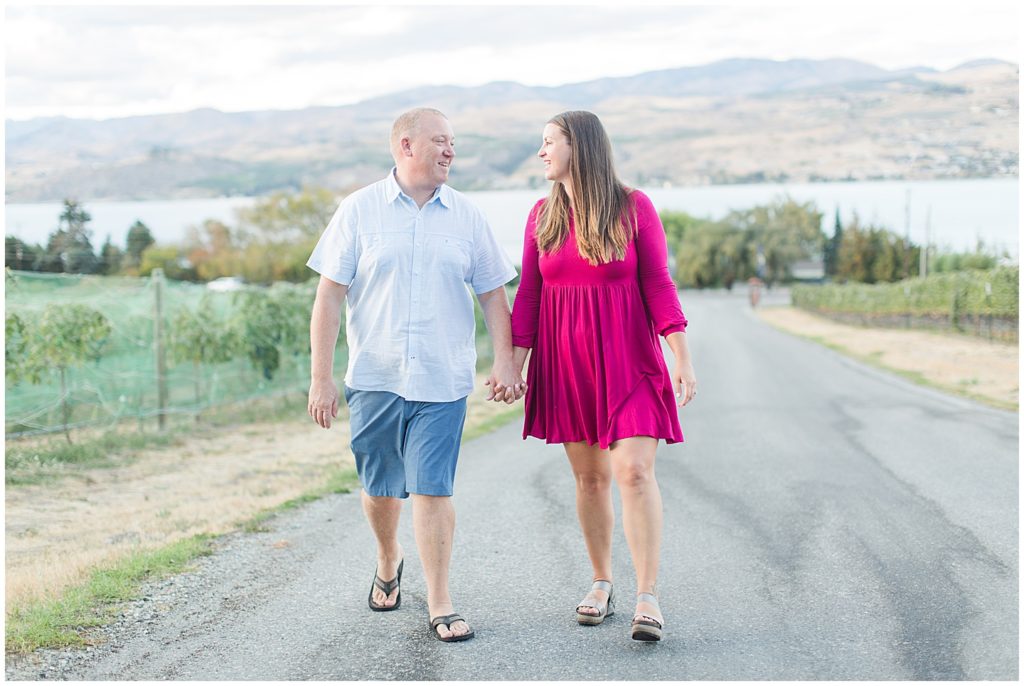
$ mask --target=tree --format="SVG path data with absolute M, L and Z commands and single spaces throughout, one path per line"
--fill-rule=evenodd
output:
M 835 212 L 834 228 L 832 237 L 827 240 L 824 259 L 825 265 L 825 272 L 827 276 L 834 277 L 837 272 L 839 247 L 842 241 L 843 231 L 838 205 Z
M 15 236 L 7 235 L 5 239 L 5 266 L 10 269 L 28 271 L 35 270 L 40 258 L 44 252 L 42 247 L 37 245 L 30 245 Z
M 771 283 L 790 279 L 790 266 L 797 260 L 822 259 L 825 238 L 821 228 L 822 215 L 811 202 L 801 204 L 788 197 L 783 197 L 767 205 L 759 206 L 746 210 L 730 212 L 721 223 L 743 233 L 748 247 L 748 262 L 753 273 L 755 261 L 752 256 L 756 254 L 763 254 L 765 271 L 763 279 Z
M 723 271 L 729 268 L 730 256 L 722 250 L 723 245 L 731 242 L 730 235 L 739 233 L 726 226 L 708 222 L 702 224 L 691 226 L 679 250 L 676 260 L 676 278 L 680 285 L 701 288 L 718 286 L 724 283 Z
M 871 267 L 874 260 L 874 247 L 870 237 L 870 232 L 860 226 L 859 219 L 855 213 L 853 220 L 845 229 L 838 252 L 837 277 L 842 281 L 852 281 L 866 283 L 873 283 Z
M 895 238 L 891 233 L 882 229 L 873 228 L 870 233 L 870 237 L 873 247 L 874 258 L 870 270 L 872 281 L 876 283 L 886 283 L 898 280 L 898 274 L 902 260 L 902 255 L 897 253 Z
M 99 258 L 99 272 L 106 275 L 111 275 L 116 274 L 120 271 L 124 256 L 124 253 L 116 246 L 111 241 L 109 233 L 106 240 L 101 248 Z
M 917 261 L 920 249 L 895 232 L 875 225 L 861 226 L 859 218 L 855 213 L 853 220 L 844 230 L 836 255 L 836 280 L 841 282 L 850 281 L 865 283 L 884 283 L 893 282 L 918 274 Z
M 46 250 L 45 271 L 59 271 L 67 273 L 95 273 L 99 263 L 91 243 L 91 231 L 87 226 L 92 217 L 77 201 L 65 198 L 63 211 L 59 217 L 57 230 L 49 237 Z
M 207 281 L 224 276 L 238 275 L 241 270 L 242 260 L 231 229 L 225 224 L 217 220 L 207 219 L 200 228 L 190 227 L 186 245 L 187 259 L 192 263 L 200 280 Z
M 139 276 L 150 276 L 154 269 L 161 268 L 167 278 L 177 280 L 196 280 L 197 276 L 194 268 L 188 260 L 182 256 L 180 249 L 176 246 L 162 246 L 152 245 L 143 252 L 141 262 L 138 270 Z
M 279 283 L 268 289 L 255 289 L 238 292 L 235 297 L 236 311 L 234 326 L 240 345 L 254 367 L 262 372 L 265 379 L 271 380 L 280 367 L 283 355 L 294 357 L 310 351 L 308 320 L 314 294 L 309 287 Z
M 938 254 L 929 265 L 929 271 L 936 273 L 967 270 L 981 270 L 992 269 L 998 266 L 1001 257 L 1009 257 L 1005 252 L 1001 255 L 996 251 L 988 249 L 983 241 L 979 239 L 973 252 L 946 252 Z
M 335 212 L 338 202 L 337 195 L 328 189 L 308 187 L 297 193 L 277 192 L 249 207 L 238 210 L 240 242 L 285 243 L 304 238 L 319 237 Z
M 31 370 L 28 356 L 29 330 L 28 324 L 17 313 L 7 313 L 5 319 L 5 376 L 8 383 L 17 384 L 21 379 L 34 377 L 35 373 Z
M 202 397 L 202 382 L 201 365 L 227 362 L 234 358 L 237 342 L 234 331 L 225 319 L 217 315 L 208 296 L 204 295 L 195 311 L 184 308 L 179 310 L 174 318 L 169 337 L 169 350 L 174 363 L 191 362 L 193 367 L 196 412 L 195 419 L 199 422 Z
M 149 228 L 139 220 L 136 220 L 127 233 L 124 265 L 129 268 L 136 269 L 140 266 L 143 252 L 156 242 Z
M 67 386 L 67 371 L 90 360 L 98 360 L 111 330 L 110 322 L 101 312 L 81 304 L 59 305 L 51 304 L 46 307 L 32 331 L 27 348 L 27 363 L 24 370 L 30 382 L 39 383 L 45 374 L 54 373 L 59 374 L 61 391 L 60 401 L 65 435 L 69 445 L 71 441 L 69 430 L 71 402 Z

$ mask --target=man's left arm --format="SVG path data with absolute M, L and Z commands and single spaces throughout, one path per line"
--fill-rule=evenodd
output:
M 495 289 L 478 295 L 488 331 L 492 342 L 494 363 L 489 377 L 484 384 L 490 386 L 490 394 L 487 400 L 502 401 L 511 404 L 525 395 L 526 385 L 520 373 L 516 371 L 513 360 L 510 314 L 509 305 L 504 285 Z

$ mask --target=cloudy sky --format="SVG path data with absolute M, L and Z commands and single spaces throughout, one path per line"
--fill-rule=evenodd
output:
M 731 57 L 788 58 L 853 58 L 891 69 L 922 65 L 944 69 L 984 56 L 1019 62 L 1019 13 L 1014 2 L 963 1 L 956 3 L 818 1 L 812 4 L 652 5 L 393 5 L 240 5 L 116 6 L 8 4 L 5 11 L 6 118 L 19 120 L 42 116 L 107 118 L 214 107 L 226 111 L 302 108 L 313 105 L 341 105 L 408 88 L 435 84 L 478 85 L 499 79 L 532 85 L 551 85 L 706 63 Z

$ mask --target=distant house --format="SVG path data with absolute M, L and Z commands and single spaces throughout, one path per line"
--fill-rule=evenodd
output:
M 803 260 L 792 263 L 790 267 L 790 273 L 795 281 L 804 282 L 823 282 L 825 277 L 825 266 L 823 260 Z

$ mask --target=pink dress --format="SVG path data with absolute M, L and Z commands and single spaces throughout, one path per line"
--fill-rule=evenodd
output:
M 685 330 L 687 324 L 668 270 L 666 239 L 663 226 L 648 196 L 635 190 L 629 196 L 636 209 L 636 234 L 623 260 L 592 266 L 579 255 L 571 216 L 568 239 L 557 252 L 539 255 L 535 236 L 538 214 L 545 200 L 536 203 L 526 224 L 521 281 L 512 312 L 513 345 L 532 349 L 527 376 L 528 390 L 525 400 L 524 440 L 529 435 L 554 443 L 583 441 L 606 449 L 617 439 L 635 436 L 652 436 L 674 443 L 683 441 L 671 380 L 657 337 Z

